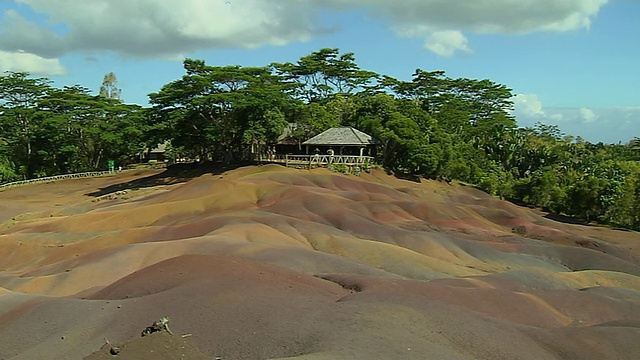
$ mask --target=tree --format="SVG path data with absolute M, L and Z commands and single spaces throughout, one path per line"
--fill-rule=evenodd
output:
M 274 142 L 286 126 L 285 114 L 289 113 L 295 107 L 289 95 L 294 84 L 286 83 L 279 75 L 274 75 L 269 67 L 250 67 L 230 66 L 220 67 L 208 66 L 201 60 L 186 59 L 184 63 L 186 74 L 179 80 L 167 84 L 158 92 L 149 95 L 153 108 L 154 119 L 162 121 L 165 129 L 170 129 L 166 139 L 171 141 L 174 146 L 194 149 L 191 155 L 206 159 L 215 158 L 229 160 L 246 157 L 247 144 L 268 143 Z
M 451 79 L 447 78 L 444 71 L 435 71 L 431 72 L 418 69 L 413 73 L 413 80 L 410 82 L 400 82 L 398 81 L 392 82 L 392 89 L 401 97 L 412 99 L 419 103 L 426 112 L 433 115 L 452 97 L 448 95 L 451 84 Z
M 29 176 L 34 172 L 32 160 L 33 154 L 34 134 L 37 130 L 41 119 L 38 109 L 39 101 L 45 97 L 51 90 L 50 81 L 44 78 L 30 78 L 28 73 L 22 72 L 8 72 L 0 78 L 0 109 L 2 113 L 0 120 L 0 127 L 4 134 L 4 138 L 13 159 L 22 166 L 24 176 Z
M 8 152 L 7 142 L 0 136 L 0 183 L 3 183 L 13 181 L 19 178 L 15 170 L 15 165 L 11 161 Z
M 396 99 L 389 94 L 379 94 L 357 97 L 357 105 L 353 117 L 353 124 L 370 133 L 375 137 L 382 141 L 382 163 L 387 169 L 400 174 L 409 174 L 435 178 L 435 172 L 438 166 L 441 149 L 430 141 L 430 119 L 428 115 L 415 108 L 415 104 Z
M 42 131 L 38 133 L 38 141 L 41 160 L 47 169 L 54 172 L 69 172 L 104 168 L 109 159 L 118 159 L 121 164 L 128 161 L 128 157 L 136 153 L 139 149 L 142 137 L 142 120 L 143 112 L 139 106 L 123 104 L 120 100 L 90 95 L 89 89 L 79 86 L 73 86 L 54 90 L 41 101 L 41 110 L 47 115 L 43 121 Z
M 110 99 L 121 100 L 121 90 L 118 86 L 118 81 L 115 72 L 110 72 L 104 76 L 102 85 L 100 87 L 99 96 Z
M 350 125 L 369 133 L 381 141 L 380 160 L 386 169 L 397 174 L 468 182 L 492 194 L 519 200 L 563 214 L 629 227 L 639 227 L 640 182 L 637 168 L 638 140 L 625 145 L 590 144 L 582 139 L 565 136 L 557 127 L 539 124 L 531 128 L 518 128 L 512 114 L 512 91 L 507 86 L 485 79 L 450 78 L 442 71 L 416 70 L 411 81 L 402 81 L 359 69 L 352 52 L 342 54 L 336 49 L 322 49 L 303 57 L 294 63 L 273 63 L 267 67 L 246 68 L 239 66 L 214 67 L 206 65 L 204 61 L 187 59 L 184 64 L 186 74 L 180 79 L 165 85 L 159 92 L 150 94 L 152 104 L 145 129 L 148 142 L 171 139 L 174 146 L 188 150 L 204 159 L 216 157 L 229 160 L 244 156 L 249 144 L 258 146 L 275 141 L 287 121 L 296 123 L 289 126 L 290 136 L 301 142 L 332 126 Z
M 337 94 L 352 94 L 358 90 L 368 89 L 375 86 L 375 82 L 378 78 L 378 74 L 370 71 L 361 70 L 355 61 L 354 53 L 339 54 L 339 49 L 333 48 L 324 48 L 301 58 L 297 63 L 273 63 L 271 66 L 277 74 L 281 75 L 288 81 L 295 82 L 298 86 L 292 89 L 294 96 L 303 100 L 307 103 L 326 100 Z

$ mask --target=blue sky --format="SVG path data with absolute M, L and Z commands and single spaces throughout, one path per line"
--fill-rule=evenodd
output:
M 116 72 L 124 102 L 147 105 L 147 94 L 184 75 L 181 60 L 187 57 L 202 59 L 211 65 L 263 66 L 273 62 L 294 62 L 303 56 L 325 47 L 339 48 L 343 52 L 354 52 L 361 68 L 409 81 L 415 69 L 444 70 L 449 77 L 486 78 L 513 88 L 516 117 L 520 126 L 531 126 L 538 122 L 555 125 L 568 135 L 580 136 L 591 142 L 624 143 L 640 135 L 640 45 L 640 1 L 620 0 L 253 0 L 0 0 L 0 71 L 25 71 L 54 80 L 56 86 L 80 84 L 97 92 L 105 73 Z

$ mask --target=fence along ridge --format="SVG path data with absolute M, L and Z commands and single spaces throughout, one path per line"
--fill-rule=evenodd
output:
M 59 175 L 25 180 L 13 182 L 2 184 L 0 184 L 0 191 L 10 188 L 20 186 L 38 183 L 45 182 L 52 182 L 60 180 L 76 178 L 80 178 L 95 177 L 113 174 L 116 172 L 112 171 L 94 171 L 92 172 L 88 172 L 68 174 Z

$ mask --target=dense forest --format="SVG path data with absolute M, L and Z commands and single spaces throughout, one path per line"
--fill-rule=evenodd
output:
M 273 63 L 263 67 L 211 66 L 200 60 L 184 60 L 185 75 L 149 95 L 150 107 L 122 103 L 114 74 L 106 75 L 98 96 L 81 86 L 54 88 L 48 78 L 32 78 L 28 73 L 9 72 L 0 78 L 0 183 L 29 178 L 106 168 L 107 161 L 113 160 L 122 165 L 138 161 L 141 151 L 170 140 L 170 152 L 186 157 L 215 161 L 238 162 L 249 160 L 249 144 L 273 144 L 289 122 L 297 124 L 292 136 L 302 141 L 333 126 L 349 125 L 372 135 L 381 141 L 378 163 L 390 172 L 398 175 L 467 182 L 497 196 L 541 207 L 556 213 L 640 231 L 640 138 L 625 144 L 592 144 L 578 137 L 566 136 L 555 126 L 538 124 L 532 128 L 518 128 L 515 118 L 511 115 L 513 93 L 508 87 L 491 81 L 448 77 L 444 71 L 416 70 L 410 81 L 403 81 L 359 68 L 352 53 L 340 53 L 338 49 L 323 49 L 303 57 L 294 63 Z

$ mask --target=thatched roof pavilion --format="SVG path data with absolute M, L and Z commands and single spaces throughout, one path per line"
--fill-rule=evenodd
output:
M 350 126 L 344 126 L 331 128 L 321 133 L 302 143 L 307 147 L 307 153 L 309 153 L 309 147 L 323 148 L 323 149 L 336 147 L 338 149 L 337 154 L 343 154 L 344 149 L 353 148 L 359 149 L 359 155 L 363 157 L 365 149 L 371 150 L 380 142 L 372 137 L 372 136 Z

